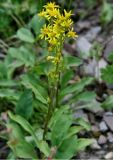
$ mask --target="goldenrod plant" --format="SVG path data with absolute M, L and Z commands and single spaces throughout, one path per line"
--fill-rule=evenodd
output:
M 29 28 L 20 28 L 16 36 L 24 42 L 21 47 L 17 48 L 12 47 L 8 50 L 8 54 L 3 63 L 0 64 L 0 68 L 1 83 L 0 95 L 2 99 L 5 98 L 9 105 L 5 120 L 5 125 L 7 129 L 6 135 L 1 135 L 7 139 L 11 151 L 7 159 L 27 158 L 36 159 L 69 159 L 74 158 L 79 151 L 85 149 L 85 147 L 93 142 L 89 139 L 77 137 L 79 132 L 84 129 L 89 130 L 90 126 L 83 118 L 74 118 L 72 109 L 71 108 L 71 104 L 79 100 L 86 103 L 92 102 L 95 97 L 95 93 L 85 90 L 85 86 L 91 83 L 93 79 L 86 77 L 72 83 L 68 82 L 74 77 L 73 67 L 75 68 L 82 63 L 79 58 L 68 55 L 63 55 L 62 51 L 63 49 L 64 41 L 69 38 L 76 39 L 78 36 L 73 27 L 73 22 L 71 19 L 72 12 L 64 10 L 62 13 L 60 10 L 60 6 L 54 3 L 50 2 L 44 6 L 42 11 L 31 20 L 29 27 L 33 29 L 36 35 L 36 37 L 32 34 Z M 34 44 L 36 45 L 36 40 L 41 41 L 42 49 L 41 56 L 37 56 L 34 52 Z M 14 74 L 18 67 L 22 69 L 22 75 L 18 75 L 14 80 Z M 64 100 L 68 94 L 71 97 L 67 100 Z M 4 75 L 1 71 L 4 68 Z M 2 89 L 4 85 L 6 89 Z M 86 98 L 90 96 L 90 100 Z M 5 78 L 5 84 L 3 83 Z

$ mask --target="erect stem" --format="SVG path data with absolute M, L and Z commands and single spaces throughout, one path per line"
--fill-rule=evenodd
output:
M 51 104 L 49 104 L 48 109 L 47 117 L 46 118 L 44 128 L 43 138 L 44 140 L 48 129 L 48 123 L 50 119 L 51 113 Z
M 58 106 L 58 100 L 59 90 L 60 78 L 60 71 L 58 74 L 58 79 L 56 89 L 56 103 L 55 108 L 59 107 Z
M 62 47 L 63 45 L 62 44 L 62 40 L 58 48 L 56 48 L 56 58 L 58 55 L 59 60 L 56 65 L 55 74 L 58 75 L 58 78 L 55 84 L 54 85 L 53 87 L 51 83 L 51 85 L 49 85 L 49 91 L 50 97 L 49 95 L 50 101 L 51 102 L 47 104 L 49 104 L 48 107 L 48 111 L 45 122 L 44 129 L 43 139 L 45 139 L 46 134 L 48 130 L 48 124 L 53 112 L 54 112 L 55 108 L 58 107 L 58 103 L 59 105 L 58 100 L 59 89 L 60 79 L 60 73 L 59 66 L 61 58 L 62 54 L 61 56 Z M 49 83 L 49 77 L 48 79 L 48 85 Z
M 48 103 L 48 112 L 47 112 L 47 116 L 46 115 L 45 124 L 44 124 L 44 133 L 43 133 L 43 139 L 45 139 L 46 134 L 48 129 L 48 124 L 51 117 L 51 114 L 52 114 L 52 100 L 51 99 L 52 99 L 52 94 L 53 94 L 53 88 L 49 87 L 49 94 L 51 95 L 49 97 L 50 98 L 50 102 Z M 48 82 L 49 83 L 49 82 Z M 49 85 L 49 84 L 48 85 Z

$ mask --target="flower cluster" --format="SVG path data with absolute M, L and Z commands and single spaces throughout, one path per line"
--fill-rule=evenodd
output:
M 77 36 L 76 32 L 73 31 L 73 27 L 72 26 L 73 22 L 70 17 L 71 17 L 72 14 L 70 10 L 68 13 L 65 9 L 63 13 L 64 14 L 60 13 L 59 6 L 54 3 L 50 2 L 49 4 L 48 2 L 46 6 L 45 4 L 43 11 L 39 13 L 39 16 L 43 17 L 49 22 L 48 25 L 44 25 L 44 26 L 41 30 L 40 38 L 43 39 L 45 39 L 50 45 L 51 46 L 55 46 L 61 43 L 61 42 L 63 43 L 66 38 L 76 38 Z

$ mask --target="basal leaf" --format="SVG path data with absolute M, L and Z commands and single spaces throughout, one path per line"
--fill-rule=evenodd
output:
M 77 137 L 75 136 L 73 136 L 63 141 L 59 147 L 56 154 L 55 158 L 58 159 L 64 159 L 68 160 L 71 159 L 75 154 L 76 156 L 77 142 Z
M 90 84 L 93 80 L 93 78 L 86 78 L 86 77 L 80 80 L 80 81 L 68 86 L 61 90 L 60 96 L 62 97 L 68 94 L 73 93 L 73 92 L 78 93 L 82 91 L 86 85 Z
M 17 36 L 20 40 L 31 43 L 35 43 L 33 42 L 35 41 L 33 35 L 29 29 L 25 28 L 20 28 L 17 32 Z
M 104 108 L 110 110 L 108 109 L 113 109 L 113 95 L 109 95 L 111 96 L 107 97 L 107 99 L 103 102 L 101 106 Z
M 80 138 L 78 139 L 77 140 L 77 146 L 76 150 L 77 152 L 83 150 L 88 146 L 93 143 L 93 140 L 92 139 L 84 138 Z
M 33 112 L 33 98 L 32 91 L 30 90 L 25 90 L 20 97 L 20 99 L 19 99 L 15 109 L 16 113 L 26 118 L 26 119 L 30 118 Z

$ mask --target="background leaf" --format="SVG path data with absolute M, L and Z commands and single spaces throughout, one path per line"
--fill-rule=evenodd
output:
M 31 116 L 33 112 L 33 98 L 32 91 L 30 90 L 25 90 L 20 97 L 20 99 L 19 99 L 15 109 L 16 113 L 22 116 L 27 119 L 29 119 Z
M 33 42 L 35 41 L 33 36 L 30 30 L 26 28 L 22 28 L 17 31 L 17 36 L 20 40 L 31 43 L 35 43 Z

